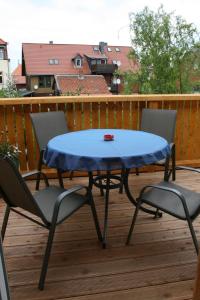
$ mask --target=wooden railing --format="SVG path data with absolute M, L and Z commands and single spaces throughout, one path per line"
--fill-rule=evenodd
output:
M 29 114 L 32 112 L 63 110 L 66 114 L 69 130 L 73 131 L 91 128 L 115 128 L 138 129 L 140 124 L 141 112 L 144 107 L 152 108 L 175 109 L 178 111 L 177 119 L 176 136 L 177 162 L 181 163 L 200 166 L 200 95 L 188 94 L 190 95 L 140 95 L 94 96 L 60 97 L 25 98 L 5 99 L 0 99 L 0 131 L 5 139 L 19 147 L 20 151 L 20 170 L 25 171 L 35 169 L 38 161 L 38 151 L 34 136 Z

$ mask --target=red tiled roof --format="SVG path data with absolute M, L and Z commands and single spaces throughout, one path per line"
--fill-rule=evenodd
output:
M 15 82 L 15 84 L 26 84 L 26 77 L 24 76 L 22 76 L 22 66 L 20 63 L 12 73 L 13 79 Z
M 55 78 L 55 82 L 56 80 L 57 87 L 61 92 L 63 94 L 68 93 L 66 92 L 73 93 L 77 93 L 79 90 L 80 94 L 110 94 L 109 90 L 108 92 L 108 87 L 106 83 L 105 78 L 101 75 L 56 75 Z
M 0 37 L 0 45 L 7 45 L 7 42 L 6 42 L 2 39 Z
M 100 51 L 94 51 L 94 45 L 65 44 L 46 44 L 28 43 L 24 43 L 22 47 L 25 63 L 26 73 L 27 75 L 52 74 L 79 74 L 80 69 L 74 67 L 74 64 L 72 60 L 78 53 L 84 58 L 82 70 L 83 74 L 91 74 L 85 55 L 90 56 L 88 57 L 108 58 L 107 64 L 113 63 L 113 61 L 120 61 L 120 65 L 119 69 L 123 71 L 134 69 L 137 65 L 133 65 L 127 57 L 128 54 L 132 48 L 127 46 L 105 46 L 105 51 L 103 55 Z M 59 59 L 59 64 L 49 65 L 49 59 Z M 119 48 L 120 50 L 118 53 L 115 48 Z M 112 50 L 113 51 L 108 51 L 108 47 Z

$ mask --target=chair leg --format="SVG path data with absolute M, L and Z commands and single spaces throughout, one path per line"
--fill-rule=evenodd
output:
M 10 212 L 10 208 L 7 204 L 5 212 L 2 226 L 1 230 L 2 242 L 4 239 L 5 233 L 7 226 L 8 221 Z
M 191 219 L 188 218 L 187 220 L 188 224 L 192 237 L 195 248 L 197 254 L 198 256 L 199 251 L 199 247 L 195 232 L 193 227 Z
M 124 182 L 123 178 L 124 174 L 124 170 L 122 168 L 121 173 L 121 181 L 119 191 L 120 194 L 124 193 L 123 192 L 123 180 Z
M 63 188 L 64 188 L 63 180 L 62 176 L 62 172 L 58 169 L 57 170 L 57 174 L 59 182 L 60 187 Z
M 50 226 L 52 227 L 49 230 L 49 234 L 46 248 L 43 262 L 40 277 L 38 287 L 41 291 L 42 290 L 44 289 L 44 285 L 47 271 L 49 260 L 50 255 L 52 247 L 53 238 L 54 238 L 55 229 L 56 225 L 55 224 Z
M 43 160 L 43 151 L 41 151 L 40 154 L 38 165 L 38 171 L 40 172 L 42 168 Z M 39 190 L 40 180 L 40 175 L 38 172 L 36 180 L 36 190 Z
M 136 207 L 135 212 L 133 216 L 132 222 L 130 227 L 126 243 L 127 246 L 130 242 L 131 236 L 135 225 L 137 216 L 139 211 L 140 205 L 141 207 L 142 202 L 143 201 L 139 200 Z
M 69 178 L 71 181 L 74 175 L 74 172 L 72 171 L 70 171 L 69 174 Z
M 171 157 L 172 161 L 172 181 L 175 181 L 176 179 L 176 153 L 175 144 L 172 149 L 172 153 Z
M 169 155 L 166 159 L 164 169 L 165 167 L 164 172 L 164 181 L 169 181 L 170 174 L 169 167 L 170 160 L 170 156 Z
M 94 221 L 97 234 L 99 241 L 102 242 L 102 236 L 100 228 L 98 219 L 95 206 L 92 195 L 90 195 L 90 201 L 89 203 L 91 208 Z

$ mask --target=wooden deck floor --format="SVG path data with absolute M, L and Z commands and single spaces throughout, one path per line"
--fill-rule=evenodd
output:
M 11 291 L 12 300 L 58 299 L 79 300 L 164 300 L 191 299 L 195 276 L 197 259 L 189 232 L 186 223 L 165 215 L 161 219 L 155 220 L 147 214 L 140 213 L 131 246 L 124 246 L 134 208 L 129 202 L 124 194 L 120 195 L 117 191 L 112 190 L 111 194 L 109 216 L 108 245 L 107 249 L 103 250 L 97 240 L 89 208 L 85 206 L 63 224 L 59 226 L 56 233 L 44 291 L 38 291 L 37 286 L 47 233 L 44 229 L 13 213 L 11 215 L 4 242 L 5 255 Z M 147 183 L 160 181 L 164 173 L 139 174 L 140 176 L 131 175 L 130 186 L 136 196 L 140 188 Z M 196 190 L 198 189 L 198 174 L 191 177 L 191 173 L 179 171 L 177 175 L 177 182 Z M 103 200 L 98 190 L 94 190 L 95 201 L 101 225 L 103 220 Z M 86 178 L 74 178 L 73 181 L 65 180 L 65 187 L 75 184 L 87 182 Z M 200 217 L 194 224 L 200 241 Z M 1 220 L 3 212 L 4 205 L 0 204 Z M 33 189 L 33 182 L 28 183 Z

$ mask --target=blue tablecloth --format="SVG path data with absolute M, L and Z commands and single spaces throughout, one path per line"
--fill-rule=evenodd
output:
M 170 153 L 169 145 L 165 139 L 156 135 L 141 131 L 114 129 L 91 129 L 89 130 L 77 131 L 58 136 L 50 140 L 44 154 L 44 158 L 48 166 L 57 168 L 63 170 L 83 170 L 87 171 L 102 170 L 110 170 L 139 167 L 150 164 L 163 159 Z M 114 134 L 114 141 L 104 141 L 104 134 Z

